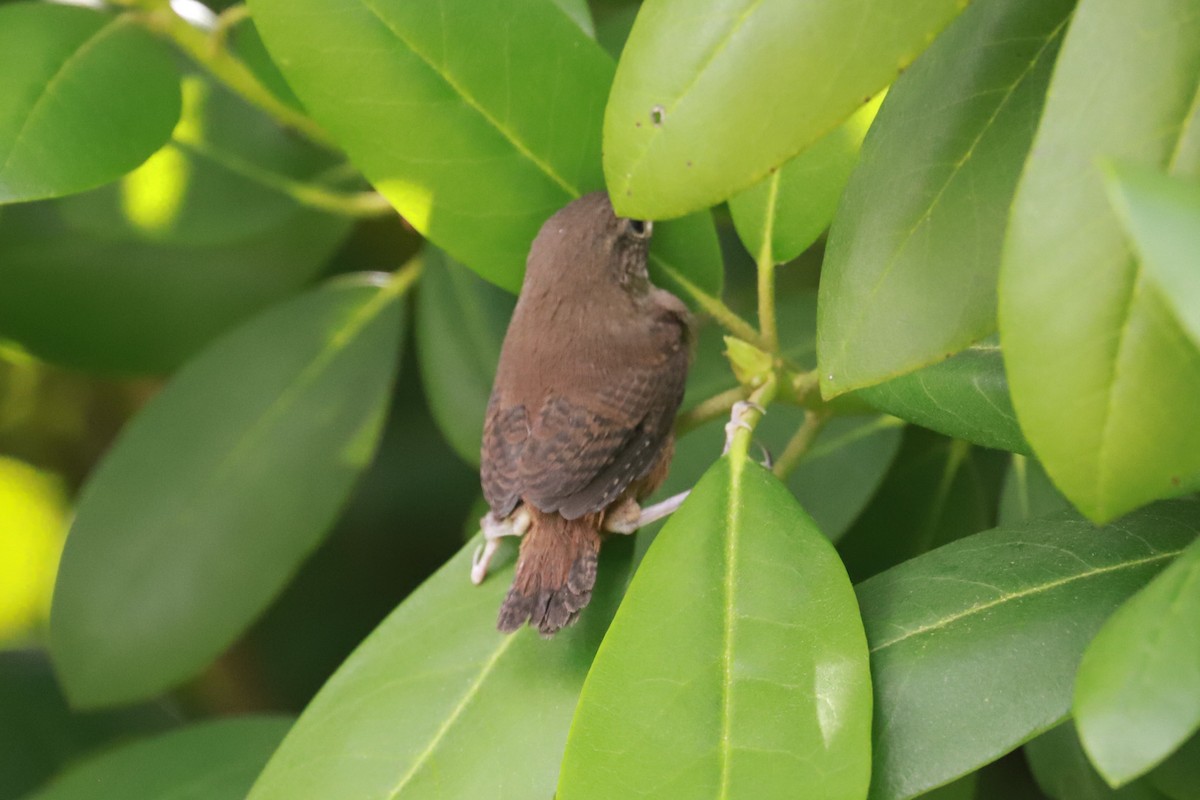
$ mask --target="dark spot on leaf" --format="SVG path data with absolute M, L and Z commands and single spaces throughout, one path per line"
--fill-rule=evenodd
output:
M 665 118 L 665 108 L 661 105 L 655 105 L 651 111 L 651 121 L 656 127 L 660 127 L 662 125 Z
M 691 167 L 693 164 L 694 163 L 690 160 L 689 159 L 686 163 L 687 168 L 688 167 Z
M 1178 487 L 1181 483 L 1181 479 L 1177 476 L 1172 476 L 1171 481 L 1172 485 Z
M 635 127 L 636 127 L 640 128 L 642 125 L 643 124 L 639 121 L 635 121 Z

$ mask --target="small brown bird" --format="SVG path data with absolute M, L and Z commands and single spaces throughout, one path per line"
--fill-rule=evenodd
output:
M 498 616 L 498 629 L 512 633 L 527 621 L 547 637 L 574 621 L 591 598 L 603 530 L 630 533 L 638 527 L 639 502 L 664 481 L 674 449 L 672 425 L 683 395 L 690 354 L 689 313 L 679 298 L 651 284 L 646 268 L 652 223 L 616 217 L 606 193 L 596 191 L 569 204 L 544 223 L 531 248 L 522 290 L 506 335 L 487 412 L 482 446 L 481 481 L 491 512 L 482 520 L 488 545 L 475 559 L 472 580 L 481 581 L 500 535 L 523 535 L 514 580 Z

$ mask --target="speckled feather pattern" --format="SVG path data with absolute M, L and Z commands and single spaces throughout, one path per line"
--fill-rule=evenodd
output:
M 545 223 L 531 251 L 524 287 L 506 337 L 486 418 L 481 456 L 481 482 L 492 513 L 504 518 L 523 503 L 531 510 L 532 525 L 523 540 L 514 584 L 500 614 L 499 628 L 513 631 L 527 620 L 547 636 L 574 620 L 591 595 L 604 511 L 628 494 L 640 499 L 664 478 L 672 447 L 671 428 L 682 397 L 690 355 L 687 310 L 675 296 L 651 286 L 645 275 L 646 243 L 613 215 L 606 196 L 596 192 L 572 203 Z

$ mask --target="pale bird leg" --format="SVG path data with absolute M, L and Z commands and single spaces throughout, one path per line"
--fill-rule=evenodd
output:
M 505 519 L 498 519 L 490 512 L 480 519 L 480 523 L 485 542 L 477 548 L 472 558 L 471 579 L 474 584 L 479 585 L 486 576 L 489 565 L 499 547 L 500 539 L 507 536 L 519 537 L 526 533 L 531 523 L 531 518 L 528 510 L 522 507 Z
M 760 405 L 752 401 L 738 401 L 731 407 L 731 418 L 725 427 L 726 441 L 722 452 L 722 456 L 728 453 L 736 433 L 739 429 L 753 430 L 744 417 L 749 410 L 756 410 L 761 414 L 765 414 L 765 409 Z

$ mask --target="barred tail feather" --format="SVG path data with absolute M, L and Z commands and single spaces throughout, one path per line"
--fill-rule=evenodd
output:
M 544 513 L 530 506 L 531 524 L 522 541 L 513 583 L 500 609 L 497 626 L 500 631 L 508 633 L 514 632 L 527 622 L 546 637 L 575 622 L 580 612 L 590 601 L 595 580 L 600 542 L 600 515 L 587 515 L 575 520 L 567 520 L 557 513 Z

